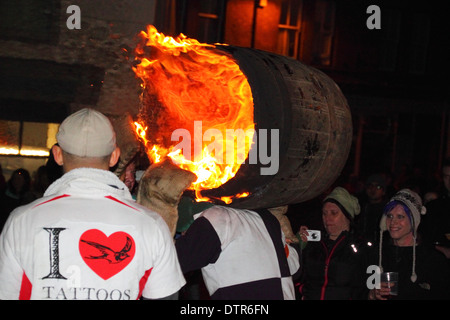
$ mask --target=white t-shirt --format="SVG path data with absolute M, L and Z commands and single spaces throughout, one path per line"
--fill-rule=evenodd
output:
M 36 299 L 121 300 L 136 299 L 142 296 L 151 299 L 166 297 L 178 291 L 185 283 L 178 261 L 172 238 L 165 222 L 159 215 L 138 204 L 133 200 L 126 186 L 111 172 L 95 169 L 82 168 L 72 170 L 51 185 L 42 198 L 13 211 L 7 221 L 0 237 L 0 299 Z
M 299 254 L 295 249 L 287 244 L 278 221 L 271 213 L 257 212 L 250 210 L 237 209 L 221 206 L 214 206 L 195 216 L 195 220 L 184 236 L 177 240 L 176 246 L 180 262 L 184 273 L 201 267 L 204 281 L 209 293 L 213 299 L 280 299 L 291 300 L 295 299 L 294 285 L 292 277 L 300 268 Z

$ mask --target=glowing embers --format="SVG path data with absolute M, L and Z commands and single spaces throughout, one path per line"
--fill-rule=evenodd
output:
M 137 133 L 144 143 L 151 162 L 159 162 L 165 157 L 169 157 L 179 166 L 196 174 L 198 178 L 190 188 L 196 191 L 197 200 L 209 200 L 201 196 L 200 191 L 216 188 L 233 178 L 241 165 L 247 158 L 255 133 L 252 92 L 246 77 L 232 57 L 209 44 L 202 44 L 181 34 L 178 38 L 167 37 L 160 33 L 152 26 L 148 26 L 147 32 L 141 31 L 140 36 L 141 40 L 136 49 L 139 62 L 133 69 L 135 73 L 142 81 L 143 92 L 142 97 L 142 106 L 139 122 L 135 123 Z M 232 196 L 222 201 L 231 202 Z M 248 196 L 247 192 L 238 196 Z

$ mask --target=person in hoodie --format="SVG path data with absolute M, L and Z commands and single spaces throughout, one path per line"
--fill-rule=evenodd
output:
M 42 198 L 14 210 L 10 215 L 0 236 L 0 299 L 113 300 L 124 300 L 144 298 L 153 299 L 174 298 L 185 283 L 179 264 L 172 238 L 165 222 L 158 214 L 138 204 L 133 200 L 128 188 L 109 168 L 117 164 L 121 151 L 116 145 L 115 132 L 108 118 L 99 112 L 86 108 L 74 113 L 63 121 L 56 136 L 59 143 L 51 148 L 55 161 L 63 167 L 64 175 L 49 186 Z

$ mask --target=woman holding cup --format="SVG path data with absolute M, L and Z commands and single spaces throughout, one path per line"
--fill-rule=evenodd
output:
M 432 248 L 420 243 L 418 238 L 417 229 L 420 223 L 421 215 L 426 214 L 426 209 L 422 204 L 422 200 L 418 194 L 408 189 L 402 189 L 394 195 L 386 205 L 380 224 L 380 244 L 378 256 L 378 265 L 382 273 L 380 279 L 380 288 L 371 290 L 368 298 L 374 300 L 401 299 L 405 300 L 439 299 L 450 299 L 450 269 L 444 256 Z M 397 283 L 383 279 L 389 271 L 391 277 L 398 276 Z M 391 239 L 383 244 L 383 231 L 388 231 Z

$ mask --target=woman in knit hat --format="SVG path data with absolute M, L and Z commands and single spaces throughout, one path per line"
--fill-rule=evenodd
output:
M 360 208 L 357 198 L 349 194 L 347 190 L 341 187 L 336 187 L 324 200 L 322 206 L 322 219 L 325 231 L 320 242 L 308 241 L 302 253 L 302 259 L 303 273 L 299 284 L 299 288 L 302 299 L 325 300 L 337 299 L 341 300 L 354 299 L 366 299 L 368 292 L 365 281 L 368 262 L 366 258 L 367 243 L 354 232 L 353 222 L 355 216 L 359 214 Z M 302 225 L 299 233 L 303 246 L 306 241 L 307 227 Z
M 426 209 L 422 204 L 422 200 L 418 194 L 408 189 L 402 189 L 395 194 L 387 204 L 380 222 L 380 240 L 378 256 L 378 265 L 383 272 L 399 272 L 398 291 L 398 296 L 391 297 L 397 299 L 450 299 L 450 269 L 444 256 L 430 246 L 420 243 L 417 231 L 422 215 L 426 213 Z M 386 300 L 390 289 L 383 286 L 379 289 L 370 290 L 369 299 Z M 387 243 L 383 243 L 383 234 L 387 230 L 391 239 Z

